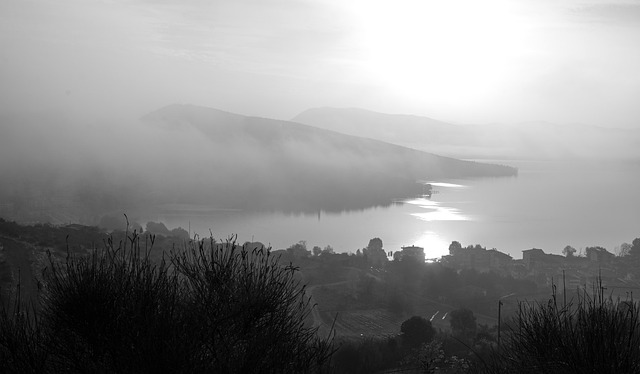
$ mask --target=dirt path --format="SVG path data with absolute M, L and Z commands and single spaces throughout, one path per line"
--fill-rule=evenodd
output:
M 313 325 L 319 328 L 318 333 L 319 331 L 320 336 L 326 336 L 331 333 L 332 326 L 324 321 L 320 313 L 319 308 L 316 304 L 313 308 L 311 313 L 313 318 Z M 312 299 L 315 304 L 314 292 L 318 287 L 329 286 L 327 287 L 350 283 L 350 280 L 344 280 L 346 281 L 332 282 L 334 283 L 319 284 L 308 287 L 307 291 L 312 298 Z

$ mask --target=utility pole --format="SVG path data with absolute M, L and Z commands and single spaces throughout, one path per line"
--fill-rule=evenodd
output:
M 498 305 L 498 348 L 500 348 L 501 340 L 501 307 L 503 304 L 501 300 L 499 300 Z
M 501 340 L 501 308 L 503 304 L 502 300 L 509 297 L 513 296 L 517 293 L 512 293 L 503 296 L 498 299 L 498 348 L 500 348 Z
M 566 308 L 566 283 L 565 276 L 565 272 L 564 268 L 562 272 L 563 278 L 563 308 Z

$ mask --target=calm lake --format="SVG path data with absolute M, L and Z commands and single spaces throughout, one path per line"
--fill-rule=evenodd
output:
M 316 245 L 323 247 L 330 245 L 338 252 L 353 252 L 366 246 L 370 238 L 381 237 L 386 251 L 395 251 L 406 245 L 424 246 L 428 259 L 447 255 L 450 242 L 456 240 L 465 245 L 478 244 L 504 252 L 521 259 L 521 251 L 532 247 L 541 248 L 549 253 L 560 253 L 567 244 L 579 250 L 587 246 L 602 246 L 615 253 L 622 242 L 630 242 L 640 234 L 640 163 L 627 163 L 622 165 L 586 163 L 564 164 L 548 161 L 499 161 L 499 163 L 519 167 L 519 176 L 510 178 L 498 178 L 430 181 L 436 193 L 430 198 L 405 198 L 388 207 L 376 207 L 363 210 L 308 215 L 195 208 L 188 211 L 157 213 L 148 219 L 161 221 L 171 228 L 180 226 L 202 236 L 209 236 L 209 230 L 218 238 L 224 238 L 233 233 L 238 235 L 240 241 L 260 241 L 279 250 L 304 239 L 309 249 Z

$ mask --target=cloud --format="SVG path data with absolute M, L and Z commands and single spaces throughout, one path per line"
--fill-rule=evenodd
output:
M 212 2 L 188 1 L 184 2 L 166 1 L 152 6 L 146 2 L 138 2 L 137 13 L 145 15 L 146 22 L 157 35 L 152 52 L 190 60 L 198 60 L 225 69 L 263 74 L 288 75 L 306 77 L 321 64 L 339 64 L 349 60 L 346 44 L 349 32 L 348 22 L 333 8 L 324 3 L 314 1 L 271 0 L 267 1 L 224 1 Z
M 610 1 L 594 4 L 587 4 L 573 9 L 573 14 L 590 22 L 596 22 L 621 26 L 640 27 L 640 2 L 636 1 Z

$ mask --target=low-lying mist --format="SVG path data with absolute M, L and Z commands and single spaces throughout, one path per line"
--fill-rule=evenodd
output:
M 449 177 L 514 175 L 515 170 L 510 168 L 459 161 L 388 144 L 288 122 L 241 116 L 212 109 L 181 105 L 172 105 L 135 120 L 103 120 L 89 121 L 58 113 L 2 119 L 1 159 L 0 172 L 4 180 L 0 192 L 1 214 L 23 221 L 81 222 L 96 223 L 103 214 L 126 211 L 130 212 L 145 211 L 170 204 L 195 204 L 218 208 L 277 210 L 297 212 L 338 211 L 390 204 L 396 199 L 420 192 L 422 187 L 415 181 L 422 179 Z

